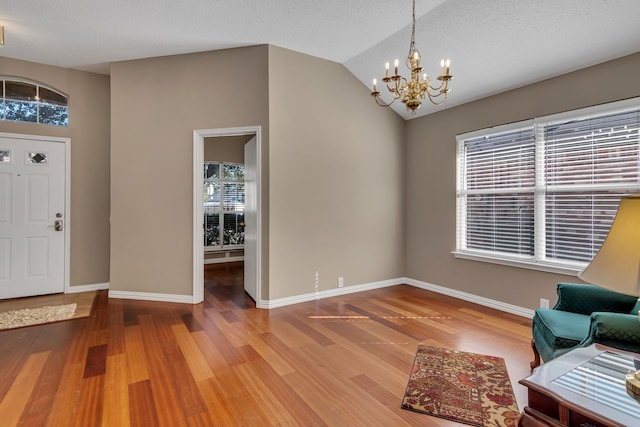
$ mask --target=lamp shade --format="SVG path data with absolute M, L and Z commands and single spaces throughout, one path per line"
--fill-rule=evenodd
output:
M 622 197 L 614 222 L 608 234 L 599 251 L 590 263 L 578 276 L 586 282 L 625 294 L 639 296 L 640 292 L 640 195 Z

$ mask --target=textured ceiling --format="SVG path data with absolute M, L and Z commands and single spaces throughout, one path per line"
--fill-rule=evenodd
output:
M 0 56 L 108 74 L 110 62 L 133 59 L 268 43 L 344 64 L 359 79 L 370 88 L 373 77 L 382 78 L 385 62 L 398 58 L 403 65 L 410 38 L 411 0 L 188 0 L 184 1 L 170 0 L 0 0 L 0 24 L 5 26 L 6 46 L 0 49 Z M 415 117 L 640 51 L 640 0 L 417 0 L 416 9 L 417 20 L 416 43 L 422 54 L 425 71 L 431 75 L 438 74 L 440 58 L 451 58 L 454 77 L 450 97 L 443 106 L 435 107 L 426 102 Z M 393 108 L 406 119 L 413 117 L 400 105 Z

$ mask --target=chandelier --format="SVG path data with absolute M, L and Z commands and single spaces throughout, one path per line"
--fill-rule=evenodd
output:
M 430 77 L 425 73 L 419 76 L 423 69 L 420 65 L 421 55 L 415 46 L 415 0 L 413 0 L 413 9 L 412 32 L 408 57 L 406 60 L 406 66 L 411 72 L 410 80 L 398 74 L 398 59 L 395 60 L 395 67 L 394 74 L 390 76 L 389 62 L 386 63 L 386 74 L 382 81 L 386 86 L 390 93 L 393 99 L 388 103 L 384 102 L 380 97 L 381 93 L 377 90 L 377 80 L 373 78 L 373 91 L 371 94 L 375 99 L 377 104 L 381 106 L 388 107 L 399 99 L 405 104 L 407 111 L 411 111 L 415 115 L 416 111 L 422 105 L 422 101 L 427 97 L 434 105 L 440 105 L 445 101 L 450 90 L 448 87 L 449 82 L 453 77 L 450 73 L 450 60 L 441 60 L 441 74 L 436 78 L 440 83 L 437 87 L 432 85 Z

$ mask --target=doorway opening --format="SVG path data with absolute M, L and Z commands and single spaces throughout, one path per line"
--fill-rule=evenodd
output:
M 255 303 L 251 297 L 244 291 L 244 263 L 241 261 L 233 261 L 233 262 L 205 264 L 204 271 L 205 300 L 211 297 L 215 300 L 227 302 L 232 304 L 240 309 L 248 309 L 256 307 Z
M 244 181 L 244 246 L 242 274 L 244 285 L 244 290 L 255 302 L 257 308 L 261 308 L 260 259 L 260 170 L 261 148 L 261 126 L 251 127 L 195 130 L 193 142 L 193 290 L 193 303 L 203 302 L 205 283 L 205 245 L 203 244 L 205 232 L 203 193 L 203 168 L 206 161 L 205 154 L 206 144 L 216 144 L 216 138 L 220 138 L 219 142 L 241 139 L 243 143 L 245 180 Z M 237 270 L 238 263 L 232 263 Z

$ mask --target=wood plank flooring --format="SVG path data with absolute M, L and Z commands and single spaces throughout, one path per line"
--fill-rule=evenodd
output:
M 267 310 L 258 310 L 242 290 L 242 263 L 207 265 L 205 303 L 193 305 L 107 299 L 107 292 L 100 292 L 93 314 L 87 318 L 0 332 L 0 425 L 5 426 L 413 426 L 458 426 L 456 423 L 400 409 L 400 404 L 418 343 L 504 357 L 521 409 L 526 405 L 526 390 L 516 382 L 530 373 L 530 320 L 404 285 Z

